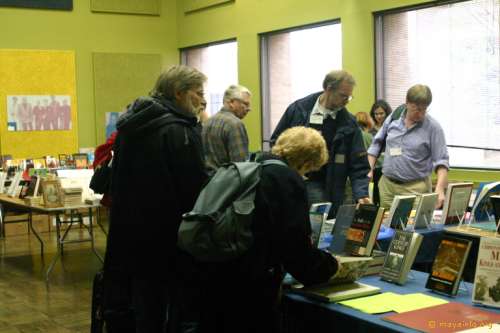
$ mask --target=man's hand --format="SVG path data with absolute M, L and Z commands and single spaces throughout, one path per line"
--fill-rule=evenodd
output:
M 370 198 L 369 197 L 366 197 L 358 199 L 358 204 L 370 204 L 371 202 Z
M 438 198 L 435 207 L 435 209 L 442 209 L 445 199 L 445 192 L 444 190 L 436 191 L 438 195 Z
M 373 171 L 374 173 L 373 169 L 370 169 L 370 170 L 367 175 L 367 178 L 368 176 L 370 183 L 373 179 Z

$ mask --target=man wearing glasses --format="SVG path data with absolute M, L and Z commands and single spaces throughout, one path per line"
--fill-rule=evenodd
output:
M 368 190 L 369 179 L 366 172 L 370 171 L 361 131 L 357 124 L 355 118 L 347 111 L 346 106 L 351 99 L 355 81 L 351 74 L 343 70 L 333 70 L 326 75 L 323 82 L 323 91 L 315 93 L 293 102 L 287 109 L 271 136 L 271 142 L 274 143 L 281 133 L 290 127 L 299 126 L 311 127 L 320 131 L 326 142 L 330 157 L 328 163 L 318 171 L 306 174 L 306 182 L 309 204 L 327 201 L 332 201 L 331 216 L 335 216 L 338 207 L 343 203 L 347 177 L 351 180 L 353 198 L 359 203 L 369 203 Z
M 419 194 L 432 192 L 431 174 L 434 169 L 437 175 L 436 192 L 438 196 L 437 207 L 441 207 L 445 199 L 448 178 L 449 158 L 443 129 L 436 120 L 427 114 L 427 109 L 432 101 L 432 94 L 430 88 L 425 85 L 418 84 L 411 87 L 407 92 L 406 103 L 397 108 L 386 120 L 374 139 L 368 150 L 370 166 L 373 168 L 385 141 L 385 157 L 382 169 L 383 175 L 379 183 L 381 206 L 389 208 L 395 195 Z M 401 116 L 397 119 L 392 119 L 395 114 Z
M 218 113 L 208 119 L 203 125 L 202 136 L 207 168 L 211 171 L 214 171 L 224 163 L 245 161 L 248 156 L 248 148 L 249 142 L 247 132 L 244 124 L 242 120 L 250 110 L 250 102 L 251 92 L 245 87 L 238 85 L 232 85 L 226 89 L 223 99 L 223 107 Z

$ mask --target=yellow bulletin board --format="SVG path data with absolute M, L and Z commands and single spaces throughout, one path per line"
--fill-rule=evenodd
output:
M 29 50 L 6 50 L 0 50 L 0 151 L 2 155 L 9 154 L 16 158 L 37 158 L 47 155 L 70 154 L 78 151 L 78 132 L 77 109 L 75 69 L 75 55 L 73 51 Z M 60 95 L 71 96 L 71 130 L 58 130 L 8 131 L 7 96 L 14 95 Z

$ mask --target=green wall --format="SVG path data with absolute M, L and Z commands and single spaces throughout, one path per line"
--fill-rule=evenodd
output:
M 182 48 L 236 37 L 238 44 L 238 66 L 240 83 L 248 87 L 253 93 L 252 99 L 253 109 L 245 119 L 250 138 L 251 150 L 260 149 L 261 135 L 259 38 L 257 34 L 340 18 L 342 25 L 343 55 L 343 67 L 354 75 L 358 84 L 354 91 L 355 99 L 347 106 L 351 112 L 368 111 L 375 98 L 374 35 L 374 26 L 372 12 L 429 2 L 424 0 L 278 0 L 240 0 L 187 14 L 183 11 L 182 0 L 178 0 L 177 16 L 178 36 L 178 46 Z M 500 179 L 500 172 L 485 172 L 458 170 L 451 170 L 450 180 L 490 181 Z
M 90 8 L 90 0 L 73 0 L 74 11 L 63 11 L 0 7 L 0 48 L 11 49 L 75 50 L 76 55 L 76 72 L 79 134 L 79 147 L 92 147 L 102 142 L 96 142 L 96 128 L 92 58 L 92 52 L 142 53 L 161 54 L 164 65 L 177 63 L 179 58 L 177 48 L 176 0 L 162 0 L 160 16 L 114 14 L 110 13 L 91 13 Z

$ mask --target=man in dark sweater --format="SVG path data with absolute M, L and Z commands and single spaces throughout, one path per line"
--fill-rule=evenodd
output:
M 317 171 L 308 173 L 306 182 L 309 200 L 309 204 L 318 202 L 331 201 L 333 205 L 330 215 L 335 215 L 338 208 L 343 202 L 347 177 L 351 180 L 353 198 L 359 203 L 369 203 L 368 192 L 369 179 L 366 174 L 370 171 L 361 131 L 357 124 L 355 118 L 347 111 L 346 106 L 351 99 L 355 81 L 351 74 L 340 69 L 327 74 L 323 82 L 323 91 L 312 94 L 296 101 L 289 106 L 278 124 L 271 137 L 273 143 L 284 130 L 296 126 L 306 126 L 316 129 L 321 132 L 326 142 L 330 158 L 327 164 Z

